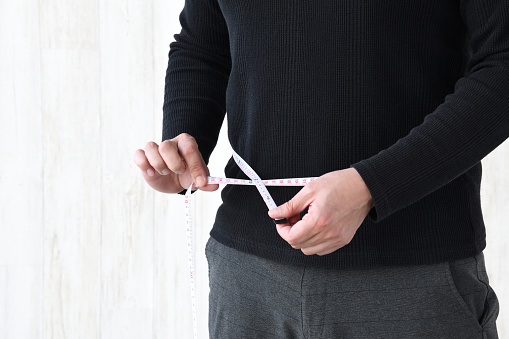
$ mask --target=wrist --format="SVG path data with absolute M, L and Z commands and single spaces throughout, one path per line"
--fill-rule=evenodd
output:
M 374 202 L 371 194 L 367 186 L 361 176 L 357 171 L 355 168 L 349 168 L 349 170 L 351 170 L 354 177 L 355 178 L 356 186 L 358 190 L 359 196 L 363 205 L 367 207 L 368 211 L 372 209 L 374 206 Z

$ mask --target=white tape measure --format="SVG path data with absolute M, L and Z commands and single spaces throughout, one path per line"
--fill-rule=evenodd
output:
M 266 204 L 269 210 L 277 207 L 266 187 L 267 186 L 304 186 L 310 182 L 314 181 L 318 177 L 298 178 L 262 180 L 254 170 L 233 150 L 233 156 L 236 163 L 251 180 L 216 177 L 207 176 L 207 184 L 224 184 L 247 185 L 255 185 Z M 193 330 L 194 338 L 197 338 L 197 310 L 196 285 L 195 259 L 194 248 L 194 239 L 191 206 L 191 193 L 194 186 L 194 181 L 185 193 L 185 217 L 189 270 L 189 274 L 191 289 L 192 309 L 193 319 Z M 281 224 L 287 222 L 287 219 L 274 219 L 275 224 Z

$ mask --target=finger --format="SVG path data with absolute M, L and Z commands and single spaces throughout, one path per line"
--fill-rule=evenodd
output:
M 287 221 L 288 219 L 288 224 L 293 226 L 294 225 L 299 221 L 301 220 L 300 215 L 301 214 L 297 214 L 293 216 L 288 218 Z
M 322 243 L 321 244 L 314 246 L 301 248 L 302 253 L 306 255 L 314 255 L 316 254 L 321 255 L 325 254 L 325 251 L 326 245 Z
M 189 172 L 187 171 L 181 175 L 177 175 L 175 176 L 177 181 L 182 188 L 183 190 L 187 190 L 193 182 L 193 180 Z M 220 185 L 216 184 L 208 184 L 208 185 L 201 187 L 195 187 L 197 186 L 193 184 L 192 191 L 196 191 L 197 189 L 205 191 L 214 191 L 218 189 Z
M 143 176 L 153 177 L 157 174 L 156 173 L 154 169 L 150 164 L 147 158 L 145 153 L 143 149 L 139 149 L 135 151 L 134 156 L 134 160 L 135 164 L 139 167 L 142 172 Z
M 331 252 L 327 252 L 327 250 L 333 247 L 337 242 L 333 239 L 327 238 L 323 232 L 317 232 L 312 235 L 306 238 L 303 237 L 298 244 L 296 248 L 300 248 L 303 253 L 307 255 L 317 254 L 320 255 L 326 254 Z M 306 234 L 310 235 L 310 233 Z
M 146 143 L 144 150 L 145 150 L 145 154 L 152 168 L 154 168 L 159 174 L 163 175 L 167 175 L 171 173 L 159 152 L 159 146 L 154 142 L 151 141 Z
M 297 223 L 300 219 L 300 215 L 296 215 L 289 218 L 288 218 L 287 222 L 283 224 L 276 224 L 276 227 L 279 234 L 284 240 L 286 240 L 290 231 L 291 230 L 293 225 Z
M 207 185 L 206 177 L 208 176 L 208 169 L 202 157 L 197 144 L 194 138 L 185 133 L 180 135 L 176 140 L 178 140 L 177 146 L 179 153 L 183 158 L 194 182 L 195 182 L 197 187 L 201 187 Z
M 306 187 L 304 187 L 291 199 L 287 202 L 274 209 L 268 211 L 269 215 L 272 219 L 282 218 L 289 218 L 293 216 L 301 213 L 312 201 L 312 192 Z
M 186 169 L 186 163 L 182 157 L 179 153 L 178 146 L 177 142 L 173 140 L 165 140 L 160 144 L 159 149 L 159 153 L 168 168 L 172 171 L 177 174 L 182 174 Z
M 207 184 L 204 186 L 196 187 L 200 190 L 205 191 L 214 191 L 218 189 L 219 188 L 219 184 Z
M 306 232 L 308 233 L 303 233 L 299 235 L 293 234 L 292 233 L 289 239 L 293 244 L 292 246 L 299 249 L 313 247 L 318 245 L 326 241 L 325 237 L 320 233 L 316 233 Z M 304 229 L 301 226 L 300 229 Z
M 300 249 L 301 237 L 307 239 L 315 235 L 314 234 L 306 235 L 306 230 L 311 228 L 307 223 L 309 221 L 299 220 L 292 224 L 291 222 L 298 218 L 298 215 L 290 218 L 288 223 L 276 225 L 277 226 L 277 230 L 280 236 L 292 246 L 293 248 Z M 296 233 L 296 229 L 300 230 Z
M 327 234 L 326 232 L 319 232 L 312 238 L 306 241 L 301 245 L 301 249 L 306 253 L 311 252 L 314 254 L 323 255 L 331 253 L 334 251 L 347 245 L 352 241 L 354 235 L 347 235 L 335 232 Z
M 342 245 L 336 243 L 330 242 L 324 242 L 314 246 L 306 247 L 301 249 L 302 252 L 306 255 L 313 255 L 315 254 L 321 256 L 329 254 L 333 252 L 342 247 Z
M 293 248 L 300 249 L 307 246 L 314 245 L 320 242 L 320 234 L 315 227 L 316 219 L 309 215 L 308 213 L 306 218 L 301 220 L 294 224 L 292 228 L 288 232 L 283 239 L 285 239 Z
M 288 242 L 289 234 L 291 230 L 292 226 L 291 226 L 287 224 L 276 224 L 276 228 L 278 233 L 281 237 L 283 239 Z

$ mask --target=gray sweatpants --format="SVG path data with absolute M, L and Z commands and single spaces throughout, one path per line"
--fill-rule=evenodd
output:
M 489 284 L 482 254 L 466 259 L 430 265 L 367 268 L 363 269 L 330 269 L 285 265 L 234 250 L 219 243 L 211 238 L 207 243 L 206 252 L 209 268 L 210 293 L 209 300 L 209 328 L 210 338 L 220 339 L 277 338 L 305 338 L 309 339 L 324 338 L 448 338 L 498 338 L 495 321 L 498 315 L 498 299 Z

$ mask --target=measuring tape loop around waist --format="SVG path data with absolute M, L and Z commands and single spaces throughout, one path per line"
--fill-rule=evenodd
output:
M 207 184 L 223 184 L 246 185 L 254 185 L 258 190 L 269 210 L 277 207 L 277 206 L 265 186 L 303 186 L 317 179 L 317 177 L 295 178 L 274 179 L 262 180 L 254 170 L 233 150 L 233 156 L 236 163 L 250 179 L 241 179 L 217 177 L 207 176 Z M 189 187 L 185 195 L 185 219 L 189 270 L 189 274 L 191 289 L 192 308 L 193 320 L 193 330 L 194 338 L 197 338 L 197 309 L 196 286 L 195 258 L 194 245 L 194 239 L 191 204 L 191 191 L 196 188 L 194 181 Z M 284 220 L 286 223 L 286 219 L 275 220 L 276 224 Z
M 265 186 L 304 186 L 308 183 L 315 180 L 317 177 L 309 177 L 305 178 L 291 178 L 277 179 L 261 180 Z M 222 184 L 245 185 L 256 185 L 257 179 L 239 179 L 233 178 L 215 177 L 207 176 L 207 184 Z M 196 188 L 193 184 L 193 189 Z

